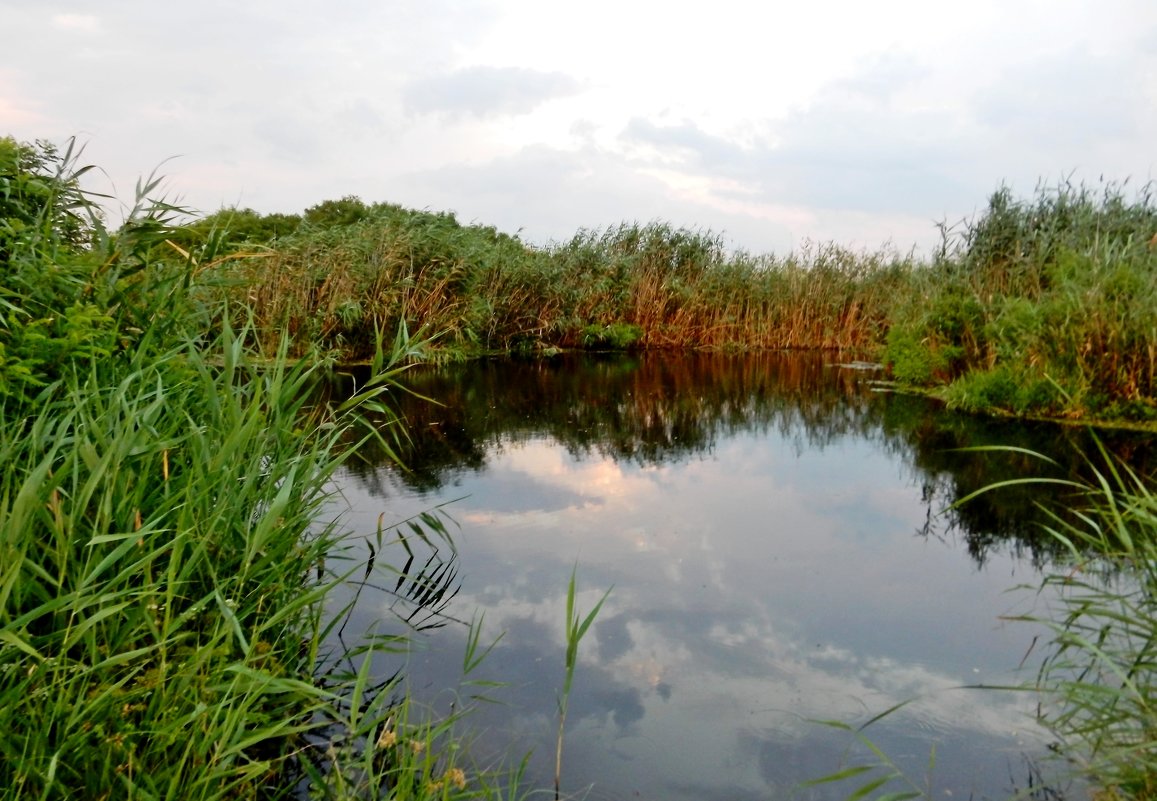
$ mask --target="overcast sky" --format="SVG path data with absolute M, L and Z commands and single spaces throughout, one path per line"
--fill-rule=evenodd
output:
M 579 229 L 656 219 L 716 232 L 746 250 L 784 252 L 811 239 L 874 248 L 890 240 L 902 250 L 935 241 L 935 222 L 972 215 L 1002 183 L 1027 196 L 1040 181 L 1122 179 L 1141 185 L 1157 176 L 1157 0 L 841 0 L 672 2 L 508 0 L 391 0 L 146 2 L 142 0 L 0 0 L 0 135 L 87 142 L 86 161 L 105 168 L 120 199 L 129 201 L 137 178 L 159 169 L 172 195 L 205 212 L 227 204 L 288 213 L 343 195 L 456 213 L 461 221 L 488 223 L 532 242 L 567 239 Z

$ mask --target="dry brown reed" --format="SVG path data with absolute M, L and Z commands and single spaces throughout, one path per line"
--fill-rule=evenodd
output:
M 392 332 L 401 324 L 439 334 L 434 359 L 482 353 L 581 348 L 823 349 L 857 352 L 887 363 L 900 382 L 947 387 L 946 398 L 962 407 L 1073 416 L 1118 416 L 1157 420 L 1157 333 L 1152 324 L 1157 295 L 1151 239 L 1157 212 L 1147 188 L 1135 199 L 1110 186 L 1100 198 L 1085 189 L 1043 190 L 1034 202 L 1016 202 L 1003 190 L 993 196 L 985 213 L 956 227 L 942 226 L 943 246 L 931 261 L 890 250 L 856 251 L 833 244 L 808 244 L 790 254 L 757 256 L 729 250 L 719 235 L 660 224 L 626 224 L 601 231 L 581 231 L 568 241 L 537 249 L 485 226 L 461 226 L 449 215 L 362 204 L 342 223 L 304 223 L 295 234 L 277 239 L 264 260 L 238 260 L 227 267 L 239 298 L 252 306 L 259 338 L 267 345 L 288 332 L 297 355 L 316 347 L 346 362 L 368 358 L 379 332 Z
M 438 332 L 444 349 L 509 350 L 522 348 L 581 347 L 591 344 L 591 332 L 621 325 L 638 331 L 633 344 L 653 348 L 791 348 L 866 349 L 881 340 L 891 296 L 911 265 L 893 254 L 860 254 L 830 245 L 810 247 L 782 259 L 727 253 L 718 237 L 660 226 L 623 226 L 603 233 L 583 232 L 567 243 L 539 250 L 468 228 L 449 228 L 459 240 L 438 242 L 439 248 L 419 247 L 413 228 L 377 218 L 340 229 L 326 229 L 282 241 L 261 260 L 240 260 L 230 265 L 231 278 L 256 316 L 256 330 L 270 344 L 288 331 L 299 354 L 313 346 L 336 352 L 339 358 L 357 360 L 373 349 L 373 331 L 390 331 L 400 322 Z

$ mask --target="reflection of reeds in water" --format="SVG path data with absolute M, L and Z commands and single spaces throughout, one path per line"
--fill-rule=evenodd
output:
M 652 463 L 709 451 L 720 435 L 771 428 L 818 445 L 842 435 L 868 430 L 867 416 L 874 396 L 862 373 L 841 369 L 824 355 L 765 353 L 739 355 L 658 353 L 629 356 L 562 356 L 547 360 L 480 361 L 409 372 L 408 385 L 419 395 L 438 400 L 435 404 L 411 394 L 395 397 L 397 413 L 410 424 L 406 481 L 438 481 L 430 472 L 444 468 L 477 468 L 483 464 L 488 443 L 548 433 L 575 453 L 597 452 L 613 458 Z M 372 449 L 364 454 L 373 462 Z
M 434 489 L 460 471 L 484 469 L 489 449 L 504 443 L 548 436 L 574 454 L 653 464 L 709 454 L 724 437 L 773 433 L 801 452 L 852 438 L 892 452 L 910 470 L 912 483 L 923 487 L 929 518 L 925 535 L 958 538 L 979 563 L 993 550 L 1025 549 L 1033 559 L 1044 560 L 1057 550 L 1039 531 L 1046 518 L 1040 504 L 1054 509 L 1065 499 L 1055 492 L 1043 498 L 1039 487 L 1010 484 L 971 503 L 950 509 L 954 501 L 988 484 L 1039 474 L 1040 464 L 1018 453 L 962 452 L 960 448 L 1007 444 L 1047 451 L 1059 462 L 1052 470 L 1056 478 L 1078 479 L 1087 472 L 1078 452 L 1087 433 L 1072 427 L 1019 424 L 948 412 L 926 399 L 874 393 L 867 374 L 837 367 L 830 358 L 816 354 L 702 354 L 646 353 L 627 356 L 565 356 L 547 360 L 484 361 L 416 370 L 407 375 L 417 393 L 440 400 L 437 405 L 406 394 L 396 398 L 398 411 L 412 431 L 404 459 L 410 469 L 395 477 L 415 489 Z M 1114 451 L 1142 469 L 1152 458 L 1153 442 L 1125 432 L 1106 433 Z M 350 466 L 372 492 L 387 492 L 371 451 L 366 449 L 367 464 Z

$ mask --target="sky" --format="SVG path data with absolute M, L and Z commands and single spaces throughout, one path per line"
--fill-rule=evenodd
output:
M 854 248 L 929 249 L 938 239 L 937 225 L 974 216 L 1002 184 L 1027 199 L 1041 183 L 1119 181 L 1140 186 L 1157 176 L 1157 6 L 1153 0 L 874 0 L 659 2 L 599 0 L 563 4 L 536 0 L 276 0 L 244 0 L 161 3 L 138 0 L 0 0 L 0 135 L 85 144 L 84 160 L 104 170 L 97 188 L 130 203 L 138 177 L 163 174 L 168 197 L 203 212 L 234 206 L 288 213 L 346 195 L 455 214 L 541 244 L 568 239 L 580 230 L 656 220 L 719 234 L 735 249 L 778 253 L 829 240 Z

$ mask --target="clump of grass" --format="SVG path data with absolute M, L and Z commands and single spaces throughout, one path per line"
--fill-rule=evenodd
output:
M 1056 415 L 1064 412 L 1066 399 L 1063 390 L 1043 372 L 1024 368 L 1018 365 L 1000 364 L 989 370 L 973 370 L 958 378 L 945 388 L 943 395 L 950 407 L 974 411 L 1000 410 L 1015 414 Z
M 1102 450 L 1092 483 L 1076 487 L 1085 497 L 1076 519 L 1057 518 L 1049 533 L 1069 551 L 1069 563 L 1046 577 L 1045 584 L 1059 592 L 1059 605 L 1055 619 L 1048 621 L 1054 633 L 1051 649 L 1038 672 L 1036 685 L 1045 697 L 1040 720 L 1058 736 L 1062 753 L 1099 786 L 1120 798 L 1147 799 L 1157 797 L 1157 612 L 1157 501 L 1148 480 L 1113 460 Z
M 289 363 L 286 335 L 270 351 L 252 351 L 253 331 L 215 303 L 216 290 L 201 283 L 216 255 L 211 246 L 192 251 L 170 241 L 177 208 L 148 198 L 158 184 L 147 180 L 125 226 L 110 232 L 79 188 L 72 156 L 14 145 L 15 157 L 0 162 L 0 179 L 27 187 L 3 196 L 0 346 L 0 462 L 0 728 L 0 798 L 285 798 L 304 791 L 328 798 L 367 798 L 388 786 L 396 797 L 496 797 L 499 785 L 475 770 L 468 777 L 452 749 L 454 720 L 409 725 L 409 701 L 370 683 L 367 671 L 334 670 L 334 625 L 326 600 L 352 577 L 336 523 L 318 520 L 333 472 L 356 451 L 347 444 L 362 409 L 387 413 L 378 402 L 414 351 L 403 327 L 392 348 L 376 347 L 369 381 L 352 397 L 319 404 L 314 389 L 323 372 L 318 362 Z M 399 584 L 421 585 L 420 598 L 441 597 L 449 570 L 431 575 L 402 568 Z M 398 721 L 397 732 L 429 749 L 421 761 L 381 744 L 388 720 Z M 396 635 L 370 637 L 345 656 L 368 666 L 374 650 L 396 647 Z
M 898 378 L 918 384 L 948 386 L 945 396 L 951 404 L 970 410 L 1085 418 L 1108 417 L 1146 419 L 1157 395 L 1157 369 L 1152 310 L 1157 306 L 1156 251 L 1152 243 L 1157 227 L 1157 211 L 1151 183 L 1133 192 L 1118 184 L 1103 184 L 1099 190 L 1063 183 L 1055 187 L 1041 187 L 1031 200 L 1017 201 L 1006 188 L 994 194 L 982 216 L 943 230 L 943 246 L 937 259 L 900 298 L 893 317 L 885 355 Z

